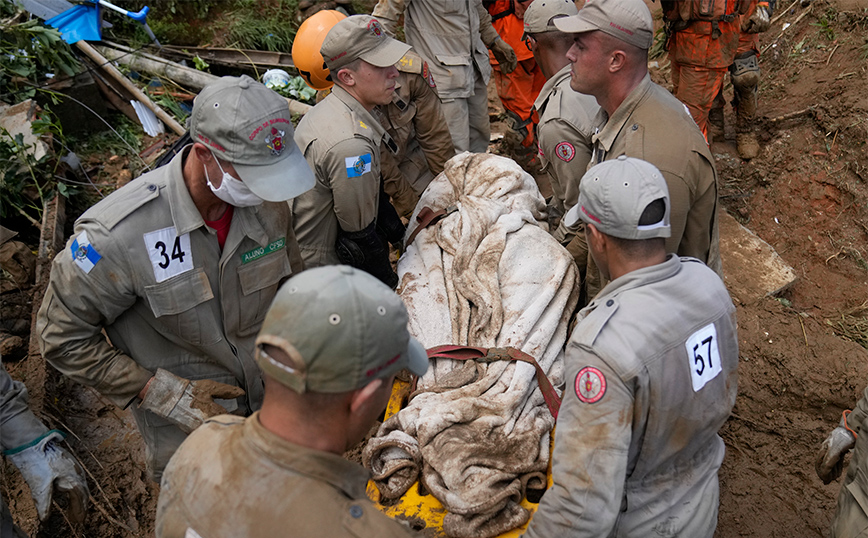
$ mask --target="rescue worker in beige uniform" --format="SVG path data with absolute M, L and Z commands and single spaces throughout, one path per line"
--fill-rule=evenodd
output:
M 852 411 L 844 411 L 838 426 L 832 430 L 823 443 L 816 459 L 816 473 L 826 485 L 837 479 L 842 473 L 845 455 L 852 449 L 856 448 L 849 462 L 846 475 L 837 498 L 837 508 L 832 523 L 831 538 L 854 538 L 868 536 L 868 458 L 868 407 L 868 387 Z
M 347 266 L 331 266 L 312 269 L 290 279 L 279 291 L 257 338 L 256 360 L 264 372 L 266 391 L 262 409 L 247 419 L 227 415 L 210 419 L 182 445 L 170 463 L 163 478 L 156 516 L 156 538 L 218 538 L 291 536 L 295 538 L 345 537 L 404 537 L 412 535 L 406 527 L 377 510 L 365 494 L 370 472 L 341 456 L 363 439 L 386 406 L 396 373 L 404 368 L 421 377 L 429 365 L 425 349 L 407 331 L 408 314 L 400 298 L 372 276 Z
M 594 119 L 600 108 L 594 97 L 573 91 L 570 87 L 570 62 L 565 56 L 574 41 L 572 35 L 561 32 L 554 25 L 553 19 L 575 15 L 578 11 L 573 0 L 547 0 L 531 3 L 524 15 L 524 33 L 535 59 L 547 80 L 534 105 L 539 117 L 536 136 L 542 168 L 549 177 L 553 193 L 549 207 L 549 221 L 554 237 L 566 247 L 574 257 L 584 281 L 587 267 L 587 248 L 581 223 L 574 233 L 561 223 L 564 212 L 576 204 L 579 192 L 579 180 L 587 169 L 592 153 L 592 137 L 595 131 Z
M 29 488 L 40 520 L 48 519 L 53 499 L 66 494 L 69 500 L 65 511 L 66 517 L 73 525 L 84 522 L 88 498 L 88 486 L 82 469 L 73 456 L 59 444 L 66 435 L 57 430 L 51 430 L 29 410 L 27 390 L 23 383 L 13 380 L 0 363 L 0 452 L 18 468 Z M 13 523 L 12 517 L 0 496 L 0 535 L 4 538 L 26 538 L 26 534 Z
M 490 130 L 488 111 L 487 86 L 491 72 L 487 47 L 499 62 L 504 73 L 510 73 L 517 65 L 516 53 L 497 33 L 491 23 L 491 16 L 479 0 L 380 0 L 373 10 L 373 15 L 379 19 L 390 34 L 395 35 L 399 19 L 403 15 L 406 40 L 430 66 L 437 85 L 437 90 L 456 150 L 461 152 L 486 153 L 489 144 Z
M 652 82 L 647 70 L 647 53 L 653 39 L 653 20 L 644 0 L 596 0 L 587 4 L 573 17 L 555 19 L 555 25 L 562 31 L 574 34 L 575 42 L 567 55 L 572 63 L 571 84 L 573 90 L 594 96 L 602 108 L 594 122 L 603 127 L 593 136 L 594 148 L 591 165 L 624 155 L 643 159 L 655 165 L 666 177 L 671 203 L 671 234 L 666 242 L 666 251 L 697 258 L 722 276 L 717 225 L 718 197 L 717 174 L 712 155 L 703 136 L 685 106 L 662 87 Z M 566 217 L 565 225 L 575 227 L 579 220 Z
M 529 537 L 593 537 L 644 538 L 654 536 L 712 538 L 716 527 L 719 502 L 718 471 L 726 450 L 718 431 L 730 414 L 737 392 L 738 345 L 734 307 L 721 279 L 699 260 L 666 253 L 665 240 L 670 234 L 668 189 L 660 171 L 645 161 L 624 156 L 592 167 L 581 181 L 578 205 L 592 257 L 609 283 L 591 303 L 580 312 L 565 353 L 566 387 L 557 419 L 552 465 L 553 486 L 545 493 L 525 535 Z
M 436 83 L 429 64 L 411 49 L 396 65 L 399 71 L 391 103 L 375 108 L 376 116 L 398 146 L 398 154 L 392 154 L 385 146 L 381 148 L 381 166 L 385 193 L 391 197 L 392 204 L 400 215 L 409 217 L 416 205 L 419 197 L 434 177 L 443 171 L 445 164 L 456 152 L 436 89 Z
M 328 31 L 320 50 L 335 85 L 333 91 L 308 112 L 299 124 L 295 140 L 316 175 L 316 187 L 292 201 L 295 230 L 307 268 L 343 263 L 365 270 L 393 288 L 397 285 L 397 276 L 391 268 L 387 240 L 400 242 L 404 226 L 392 237 L 382 237 L 378 232 L 378 213 L 390 208 L 381 206 L 381 143 L 396 154 L 398 147 L 373 114 L 374 107 L 391 103 L 398 71 L 394 66 L 411 47 L 387 36 L 376 19 L 366 15 L 355 15 L 339 21 Z
M 57 256 L 35 326 L 44 358 L 66 376 L 94 388 L 120 407 L 130 407 L 145 443 L 148 468 L 156 481 L 178 444 L 207 417 L 227 411 L 247 416 L 260 407 L 263 391 L 260 373 L 252 358 L 254 339 L 279 284 L 303 267 L 294 236 L 287 200 L 311 188 L 315 178 L 292 140 L 293 128 L 286 100 L 249 77 L 224 77 L 203 89 L 195 100 L 189 126 L 193 142 L 167 165 L 141 176 L 89 209 L 78 219 L 66 249 Z

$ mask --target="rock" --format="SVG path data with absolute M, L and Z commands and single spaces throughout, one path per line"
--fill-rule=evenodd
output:
M 740 224 L 727 211 L 721 211 L 719 220 L 720 232 L 720 247 L 725 283 L 732 296 L 743 304 L 750 304 L 766 296 L 777 294 L 785 290 L 795 282 L 797 277 L 792 267 L 788 266 L 771 246 L 752 232 Z

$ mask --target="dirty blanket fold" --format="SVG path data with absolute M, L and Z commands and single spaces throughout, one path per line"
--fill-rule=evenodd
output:
M 543 229 L 545 203 L 532 177 L 508 159 L 492 155 L 463 153 L 450 160 L 424 193 L 416 211 L 426 206 L 436 211 L 453 205 L 459 209 L 418 234 L 399 261 L 400 293 L 410 313 L 410 331 L 427 349 L 445 343 L 481 347 L 515 347 L 536 358 L 556 388 L 563 386 L 563 352 L 569 318 L 577 303 L 578 273 L 570 255 Z M 525 523 L 530 513 L 519 505 L 528 488 L 543 489 L 549 454 L 549 435 L 554 422 L 537 385 L 533 365 L 519 362 L 483 362 L 433 359 L 427 374 L 418 381 L 417 390 L 403 409 L 385 422 L 364 450 L 363 461 L 372 471 L 382 499 L 397 499 L 417 480 L 447 508 L 443 531 L 450 537 L 493 537 Z M 406 233 L 412 233 L 416 215 Z

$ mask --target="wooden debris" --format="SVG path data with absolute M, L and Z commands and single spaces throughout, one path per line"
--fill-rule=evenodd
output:
M 766 296 L 775 295 L 785 290 L 795 282 L 797 277 L 792 267 L 788 266 L 768 243 L 740 224 L 727 211 L 722 211 L 719 218 L 720 236 L 720 247 L 725 283 L 734 299 L 744 304 L 752 303 Z
M 168 45 L 164 45 L 160 52 L 179 59 L 191 59 L 196 56 L 210 63 L 220 64 L 230 66 L 244 68 L 251 66 L 255 69 L 259 67 L 270 68 L 280 68 L 294 71 L 295 67 L 290 54 L 279 52 L 244 49 L 200 47 L 184 47 Z
M 144 57 L 138 54 L 133 54 L 108 47 L 100 47 L 100 51 L 108 58 L 119 62 L 132 68 L 167 78 L 188 87 L 200 90 L 216 80 L 220 77 L 194 69 L 181 66 L 173 62 L 148 55 L 148 57 Z M 302 102 L 286 98 L 291 114 L 304 115 L 312 107 Z
M 102 69 L 118 82 L 139 101 L 153 111 L 155 115 L 173 131 L 179 135 L 183 135 L 186 129 L 171 116 L 154 103 L 113 65 L 90 45 L 86 41 L 77 41 L 76 46 L 90 58 L 99 64 Z

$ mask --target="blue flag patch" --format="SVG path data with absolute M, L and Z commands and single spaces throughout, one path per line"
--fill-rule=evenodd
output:
M 345 158 L 346 171 L 349 178 L 358 177 L 362 176 L 362 175 L 371 171 L 372 164 L 372 155 L 369 153 L 363 155 Z
M 72 243 L 70 247 L 72 257 L 75 262 L 85 273 L 89 273 L 102 256 L 98 253 L 90 243 L 86 232 L 83 231 Z

